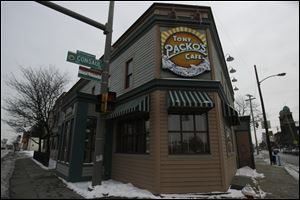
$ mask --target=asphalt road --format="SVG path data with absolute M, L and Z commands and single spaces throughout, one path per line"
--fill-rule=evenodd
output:
M 299 167 L 299 156 L 287 154 L 279 153 L 280 159 L 282 163 L 286 163 L 294 165 Z

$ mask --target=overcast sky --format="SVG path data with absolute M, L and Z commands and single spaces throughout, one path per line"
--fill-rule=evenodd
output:
M 299 2 L 209 2 L 203 1 L 183 2 L 177 1 L 173 3 L 206 6 L 211 6 L 224 53 L 228 53 L 236 59 L 227 65 L 236 69 L 234 76 L 239 81 L 234 85 L 240 89 L 235 93 L 235 97 L 251 94 L 256 97 L 255 103 L 260 104 L 259 95 L 253 66 L 256 64 L 260 80 L 270 75 L 284 72 L 288 74 L 284 77 L 274 77 L 264 81 L 261 85 L 267 117 L 271 122 L 272 130 L 276 133 L 276 126 L 280 127 L 278 118 L 280 110 L 286 105 L 290 108 L 295 121 L 299 121 Z M 14 94 L 6 87 L 4 82 L 11 73 L 20 76 L 18 66 L 37 68 L 41 66 L 45 67 L 54 66 L 63 72 L 67 72 L 71 81 L 67 88 L 68 89 L 77 82 L 78 66 L 66 61 L 67 52 L 81 50 L 93 54 L 98 58 L 103 54 L 105 37 L 101 31 L 97 29 L 35 2 L 1 2 L 1 106 L 5 97 Z M 152 5 L 152 1 L 132 2 L 120 2 L 116 1 L 113 28 L 113 43 Z M 109 2 L 96 1 L 70 2 L 54 2 L 99 22 L 105 24 L 107 20 Z M 1 121 L 1 138 L 10 138 L 16 134 Z M 261 140 L 262 129 L 258 129 L 258 140 Z M 5 114 L 1 108 L 1 118 L 5 118 Z

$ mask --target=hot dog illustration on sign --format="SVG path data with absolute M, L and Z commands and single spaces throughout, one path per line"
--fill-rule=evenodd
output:
M 186 77 L 191 77 L 196 76 L 210 70 L 210 64 L 208 58 L 207 42 L 205 33 L 201 33 L 197 31 L 190 28 L 184 27 L 178 27 L 165 31 L 161 32 L 161 41 L 162 63 L 162 68 L 167 69 L 178 75 Z

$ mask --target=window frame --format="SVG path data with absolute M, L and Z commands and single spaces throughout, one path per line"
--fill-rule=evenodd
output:
M 210 143 L 209 134 L 208 117 L 208 113 L 206 112 L 199 114 L 199 113 L 179 112 L 170 112 L 172 113 L 168 113 L 168 154 L 171 155 L 207 155 L 211 154 Z M 198 134 L 206 134 L 207 142 L 206 146 L 207 145 L 206 149 L 208 149 L 204 152 L 184 152 L 183 138 L 183 134 L 187 133 L 185 134 L 192 133 L 195 138 L 197 135 Z M 169 138 L 170 140 L 170 134 L 180 134 L 180 141 L 181 145 L 180 149 L 181 149 L 179 153 L 172 153 L 170 150 L 170 143 Z M 169 116 L 171 115 L 179 115 L 180 126 L 180 130 L 169 130 Z M 193 129 L 191 130 L 183 130 L 182 125 L 182 116 L 184 116 L 185 115 L 190 115 L 192 116 L 193 124 Z M 206 123 L 206 129 L 205 131 L 201 130 L 197 130 L 196 123 L 196 118 L 197 114 L 198 116 L 205 115 Z
M 87 138 L 91 140 L 89 141 L 88 142 L 88 146 L 87 150 L 85 144 L 86 137 L 87 131 L 86 133 L 87 125 L 88 125 L 86 121 L 86 125 L 85 132 L 84 145 L 83 162 L 83 164 L 89 164 L 94 163 L 95 148 L 95 143 L 97 128 L 97 123 L 98 121 L 97 117 L 92 116 L 88 116 L 86 119 L 86 120 L 90 119 L 91 120 L 95 120 L 95 128 L 94 133 L 90 133 L 90 136 Z M 86 155 L 88 157 L 88 161 L 86 163 Z M 88 150 L 87 155 L 86 154 L 86 150 L 87 152 Z M 94 153 L 92 153 L 93 151 Z M 93 134 L 95 135 L 92 135 Z
M 133 72 L 133 58 L 129 59 L 126 63 L 125 74 L 125 89 L 130 88 L 132 86 Z M 131 70 L 131 72 L 129 75 L 129 69 L 130 63 L 132 68 Z
M 138 116 L 140 117 L 118 119 L 117 123 L 117 127 L 116 140 L 116 145 L 115 152 L 119 154 L 127 154 L 148 155 L 150 152 L 150 144 L 148 147 L 147 142 L 150 142 L 150 131 L 151 130 L 147 131 L 146 126 L 147 120 L 149 124 L 150 123 L 149 118 L 149 116 Z M 129 127 L 131 127 L 132 132 L 129 132 Z

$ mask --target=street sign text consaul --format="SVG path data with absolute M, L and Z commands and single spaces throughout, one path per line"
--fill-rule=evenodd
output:
M 96 69 L 100 69 L 102 68 L 101 63 L 101 61 L 96 59 L 96 56 L 91 54 L 86 53 L 81 51 L 77 51 L 77 53 L 72 52 L 68 51 L 67 60 L 67 61 L 81 65 L 89 67 Z

